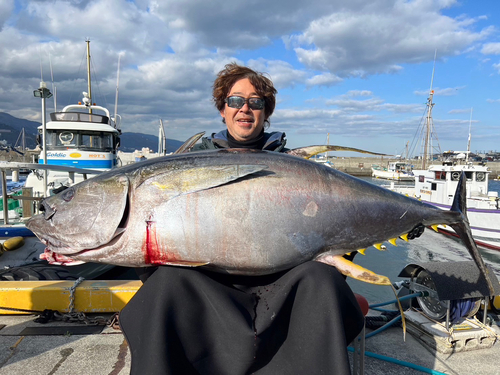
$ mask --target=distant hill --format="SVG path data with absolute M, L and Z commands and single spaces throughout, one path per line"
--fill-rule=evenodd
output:
M 26 120 L 17 118 L 9 114 L 4 112 L 0 112 L 0 140 L 4 140 L 7 141 L 7 145 L 15 146 L 18 139 L 21 133 L 23 128 L 25 129 L 25 135 L 26 147 L 30 148 L 34 148 L 36 145 L 36 135 L 38 131 L 37 127 L 41 125 L 40 123 L 33 121 Z M 19 139 L 18 147 L 20 144 L 21 140 Z
M 37 128 L 41 125 L 41 123 L 17 118 L 5 112 L 0 112 L 0 141 L 3 140 L 7 141 L 7 145 L 15 146 L 23 128 L 25 129 L 25 133 L 26 147 L 32 149 L 36 147 L 36 136 L 38 132 Z M 126 152 L 132 152 L 136 150 L 140 150 L 144 147 L 148 147 L 155 152 L 157 152 L 158 146 L 158 136 L 148 134 L 128 132 L 122 132 L 119 150 Z M 181 146 L 183 142 L 171 139 L 167 139 L 167 152 L 173 152 Z M 18 147 L 21 141 L 19 140 Z
M 144 147 L 147 147 L 156 153 L 158 150 L 158 136 L 147 134 L 130 132 L 126 132 L 121 134 L 120 141 L 120 145 L 119 150 L 126 152 L 132 152 L 136 150 L 140 150 Z M 183 143 L 183 142 L 166 138 L 166 145 L 167 153 L 173 152 L 177 150 Z

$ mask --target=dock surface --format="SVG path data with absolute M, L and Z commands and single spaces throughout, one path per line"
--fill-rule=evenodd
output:
M 127 344 L 121 331 L 106 326 L 101 332 L 92 334 L 78 334 L 62 333 L 67 329 L 92 329 L 81 323 L 50 322 L 45 324 L 35 323 L 33 315 L 0 315 L 0 326 L 5 325 L 0 331 L 0 375 L 61 375 L 65 374 L 80 375 L 124 375 L 130 372 L 130 354 Z M 366 340 L 366 351 L 435 371 L 426 373 L 458 375 L 480 374 L 485 375 L 499 375 L 500 345 L 497 341 L 492 347 L 456 353 L 443 354 L 429 348 L 407 333 L 405 342 L 401 327 L 392 327 Z M 364 366 L 366 375 L 413 375 L 425 373 L 421 370 L 374 358 L 365 355 Z M 500 337 L 499 321 L 492 323 L 491 329 Z

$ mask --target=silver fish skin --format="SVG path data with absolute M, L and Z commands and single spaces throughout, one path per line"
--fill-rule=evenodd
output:
M 325 254 L 341 255 L 398 237 L 421 223 L 425 225 L 449 224 L 462 236 L 472 257 L 486 277 L 487 270 L 470 233 L 465 210 L 465 184 L 458 190 L 454 211 L 444 211 L 422 202 L 387 190 L 341 172 L 301 158 L 279 153 L 251 150 L 223 149 L 162 157 L 112 170 L 78 184 L 41 202 L 45 211 L 29 220 L 27 226 L 47 247 L 45 258 L 51 262 L 68 264 L 74 261 L 98 262 L 135 267 L 157 265 L 205 266 L 217 271 L 235 274 L 260 275 L 287 269 Z

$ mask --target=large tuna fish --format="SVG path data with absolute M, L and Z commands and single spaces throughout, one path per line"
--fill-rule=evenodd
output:
M 80 183 L 42 201 L 43 214 L 33 217 L 26 225 L 48 246 L 44 257 L 51 262 L 66 264 L 75 261 L 92 261 L 128 266 L 172 265 L 205 266 L 215 270 L 237 274 L 258 275 L 280 271 L 314 259 L 337 266 L 342 272 L 366 281 L 382 284 L 390 284 L 388 279 L 364 270 L 358 271 L 340 255 L 398 238 L 420 223 L 425 225 L 448 224 L 459 234 L 493 291 L 484 263 L 472 238 L 465 211 L 465 185 L 460 183 L 453 209 L 446 212 L 424 203 L 373 185 L 328 167 L 295 156 L 265 151 L 226 149 L 212 151 L 181 154 L 154 159 L 110 171 Z

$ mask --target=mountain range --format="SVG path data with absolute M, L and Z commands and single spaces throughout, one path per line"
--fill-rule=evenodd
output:
M 14 147 L 18 146 L 22 146 L 21 134 L 24 127 L 26 147 L 32 149 L 36 148 L 36 136 L 38 132 L 38 128 L 42 124 L 37 122 L 17 118 L 5 112 L 0 112 L 0 142 L 5 140 L 6 146 Z M 158 136 L 143 133 L 125 132 L 120 135 L 120 143 L 119 150 L 126 152 L 132 152 L 135 150 L 140 150 L 145 146 L 156 152 L 158 147 Z M 176 151 L 184 142 L 167 138 L 166 143 L 167 153 Z

